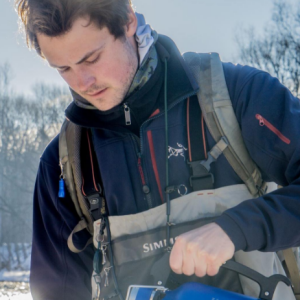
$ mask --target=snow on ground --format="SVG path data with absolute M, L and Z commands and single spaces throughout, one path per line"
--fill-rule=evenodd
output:
M 1 300 L 32 300 L 32 298 L 30 294 L 20 294 L 20 295 L 4 296 L 5 297 L 1 296 Z
M 32 300 L 29 290 L 30 259 L 31 245 L 29 244 L 2 244 L 0 247 L 0 300 Z
M 0 299 L 3 300 L 32 300 L 32 298 L 29 291 L 29 284 L 24 282 L 0 282 Z

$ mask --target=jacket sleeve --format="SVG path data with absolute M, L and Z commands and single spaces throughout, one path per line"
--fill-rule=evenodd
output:
M 235 66 L 231 64 L 224 64 L 225 77 L 232 102 L 242 133 L 245 143 L 250 155 L 261 171 L 265 181 L 272 181 L 284 187 L 256 199 L 250 199 L 233 208 L 228 210 L 218 218 L 217 222 L 231 238 L 235 245 L 236 250 L 253 251 L 251 250 L 275 251 L 300 245 L 300 235 L 299 231 L 300 225 L 300 100 L 293 96 L 288 89 L 281 84 L 277 79 L 272 77 L 267 73 L 249 67 Z
M 34 300 L 55 300 L 59 299 L 64 300 L 74 300 L 91 299 L 91 281 L 93 249 L 90 245 L 86 250 L 79 254 L 74 254 L 68 249 L 67 242 L 67 238 L 77 223 L 78 219 L 72 202 L 68 195 L 63 199 L 58 198 L 58 183 L 60 172 L 57 162 L 53 165 L 53 159 L 49 159 L 49 153 L 53 148 L 57 150 L 56 144 L 52 142 L 48 147 L 41 159 L 36 181 L 34 196 L 33 237 L 30 282 L 32 296 Z M 80 237 L 84 244 L 87 237 Z

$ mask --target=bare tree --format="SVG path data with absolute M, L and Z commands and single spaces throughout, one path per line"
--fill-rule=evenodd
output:
M 2 234 L 0 234 L 0 242 L 29 242 L 31 238 L 32 200 L 34 184 L 40 156 L 44 148 L 59 131 L 62 122 L 64 117 L 64 110 L 70 100 L 67 90 L 52 86 L 48 86 L 44 84 L 36 84 L 33 89 L 34 95 L 33 99 L 28 99 L 21 95 L 14 94 L 10 85 L 9 79 L 11 70 L 8 64 L 0 66 L 0 115 L 1 117 L 0 126 L 0 229 Z
M 244 64 L 248 64 L 266 71 L 275 76 L 292 91 L 293 95 L 300 96 L 300 2 L 294 5 L 282 0 L 274 2 L 273 8 L 272 19 L 265 29 L 265 34 L 262 36 L 257 36 L 253 29 L 244 30 L 237 35 L 237 41 L 239 48 L 239 55 Z

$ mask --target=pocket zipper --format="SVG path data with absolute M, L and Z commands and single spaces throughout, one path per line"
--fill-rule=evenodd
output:
M 256 119 L 260 120 L 259 121 L 259 125 L 262 126 L 266 126 L 268 128 L 280 138 L 284 143 L 289 144 L 290 144 L 290 140 L 286 137 L 276 128 L 264 118 L 261 115 L 257 114 L 256 115 Z

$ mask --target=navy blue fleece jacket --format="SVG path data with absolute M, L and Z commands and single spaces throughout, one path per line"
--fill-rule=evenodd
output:
M 235 244 L 236 250 L 251 250 L 272 251 L 300 245 L 300 144 L 299 140 L 300 126 L 300 102 L 275 78 L 264 72 L 245 66 L 223 63 L 224 72 L 229 92 L 245 143 L 252 158 L 261 170 L 264 180 L 275 182 L 285 187 L 257 199 L 251 199 L 223 213 L 216 221 L 227 233 Z M 165 171 L 163 88 L 163 63 L 159 62 L 156 72 L 144 87 L 125 100 L 131 108 L 132 118 L 132 128 L 125 127 L 123 105 L 113 109 L 105 115 L 98 111 L 86 110 L 72 103 L 66 111 L 66 116 L 75 123 L 93 129 L 93 142 L 103 180 L 108 208 L 110 215 L 119 215 L 136 213 L 164 203 Z M 74 300 L 90 299 L 91 295 L 90 277 L 92 270 L 93 247 L 89 247 L 80 254 L 74 254 L 67 247 L 67 239 L 70 233 L 78 222 L 78 217 L 71 199 L 68 194 L 64 199 L 58 199 L 58 182 L 60 174 L 58 148 L 58 136 L 49 145 L 41 157 L 34 194 L 34 214 L 33 243 L 31 273 L 31 286 L 33 299 L 55 299 Z M 169 145 L 177 149 L 181 144 L 187 149 L 186 122 L 186 99 L 190 97 L 195 100 L 195 94 L 198 88 L 174 43 L 166 37 L 160 36 L 156 46 L 160 57 L 168 55 L 168 78 L 169 124 L 171 132 Z M 215 180 L 215 188 L 242 183 L 225 158 L 222 155 L 212 167 Z M 170 185 L 184 184 L 190 192 L 189 181 L 190 172 L 185 160 L 172 158 L 170 162 Z M 206 128 L 208 149 L 212 147 L 215 143 Z M 77 236 L 77 244 L 84 244 L 89 234 Z M 151 197 L 146 196 L 143 188 L 147 184 Z M 171 194 L 171 198 L 177 198 L 178 194 Z M 150 116 L 155 111 L 155 116 Z

